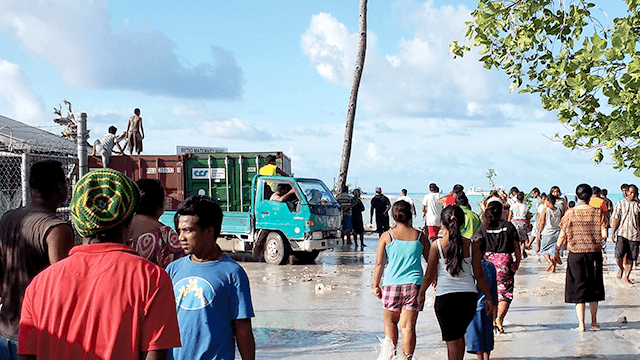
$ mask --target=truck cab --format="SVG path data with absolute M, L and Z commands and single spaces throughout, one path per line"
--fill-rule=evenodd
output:
M 264 243 L 263 254 L 266 262 L 276 264 L 284 263 L 290 254 L 303 261 L 312 261 L 317 257 L 320 251 L 339 246 L 342 240 L 338 235 L 341 221 L 340 206 L 324 183 L 319 179 L 256 175 L 252 180 L 251 207 L 250 212 L 225 212 L 220 236 L 218 243 L 223 251 L 253 251 L 259 241 Z M 272 196 L 279 185 L 293 188 L 293 194 L 283 202 L 273 200 Z

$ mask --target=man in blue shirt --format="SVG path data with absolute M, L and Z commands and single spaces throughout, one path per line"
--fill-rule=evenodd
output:
M 175 215 L 175 226 L 179 234 L 179 239 L 186 256 L 169 264 L 166 270 L 172 279 L 182 342 L 182 348 L 174 348 L 170 358 L 182 360 L 199 359 L 235 359 L 235 342 L 243 360 L 255 360 L 255 342 L 252 330 L 251 319 L 254 315 L 251 299 L 249 281 L 243 268 L 222 252 L 215 242 L 220 232 L 223 214 L 218 204 L 208 196 L 193 196 L 181 203 Z

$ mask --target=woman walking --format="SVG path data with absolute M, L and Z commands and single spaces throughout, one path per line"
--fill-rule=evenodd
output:
M 557 198 L 553 195 L 548 195 L 544 201 L 545 207 L 540 214 L 538 222 L 538 229 L 537 244 L 539 251 L 544 257 L 546 260 L 548 265 L 545 271 L 555 272 L 556 264 L 552 258 L 554 253 L 560 231 L 561 209 L 555 206 Z
M 498 202 L 489 202 L 485 211 L 482 216 L 482 224 L 474 236 L 474 240 L 487 242 L 487 247 L 486 259 L 491 262 L 495 266 L 497 274 L 498 292 L 498 308 L 495 317 L 495 325 L 500 333 L 504 333 L 503 321 L 508 311 L 510 304 L 513 299 L 514 281 L 514 276 L 519 266 L 521 259 L 519 236 L 515 227 L 509 222 L 502 220 L 502 205 Z
M 509 210 L 509 216 L 508 220 L 512 223 L 517 230 L 522 249 L 522 258 L 526 258 L 527 256 L 525 249 L 525 245 L 527 241 L 529 208 L 528 204 L 524 203 L 525 194 L 520 191 L 515 196 L 516 199 L 510 207 Z
M 453 205 L 445 208 L 441 215 L 443 227 L 443 237 L 434 241 L 435 245 L 430 248 L 426 274 L 423 278 L 419 293 L 419 303 L 424 304 L 426 291 L 433 281 L 437 279 L 436 296 L 434 308 L 441 329 L 442 337 L 447 345 L 448 360 L 463 360 L 465 343 L 464 335 L 469 324 L 475 315 L 476 311 L 477 295 L 476 283 L 485 295 L 487 314 L 491 314 L 493 299 L 486 281 L 481 263 L 482 256 L 479 244 L 461 236 L 460 227 L 464 222 L 464 212 L 459 206 Z
M 423 274 L 421 262 L 421 256 L 426 259 L 430 248 L 428 240 L 421 232 L 414 229 L 411 225 L 413 215 L 411 206 L 408 202 L 400 200 L 395 203 L 391 210 L 392 216 L 396 223 L 394 228 L 382 234 L 378 243 L 376 263 L 374 268 L 373 291 L 375 295 L 383 300 L 384 326 L 385 338 L 379 359 L 387 360 L 394 357 L 398 339 L 398 324 L 400 328 L 402 339 L 402 349 L 405 357 L 410 360 L 413 355 L 416 344 L 415 326 L 417 321 L 418 311 L 422 309 L 422 303 L 418 302 L 418 291 L 422 282 Z M 393 350 L 389 351 L 385 348 L 393 346 Z M 382 286 L 379 285 L 384 271 Z
M 578 205 L 568 210 L 561 220 L 558 244 L 555 249 L 554 261 L 561 264 L 560 253 L 560 248 L 567 242 L 568 250 L 565 290 L 565 303 L 575 303 L 577 316 L 579 321 L 578 330 L 585 331 L 585 303 L 589 303 L 591 318 L 591 328 L 595 330 L 600 328 L 597 319 L 598 302 L 605 299 L 603 276 L 603 268 L 602 245 L 603 241 L 607 236 L 607 228 L 603 213 L 600 209 L 592 207 L 588 203 L 592 195 L 592 188 L 586 184 L 579 184 L 576 189 L 576 195 L 579 201 Z

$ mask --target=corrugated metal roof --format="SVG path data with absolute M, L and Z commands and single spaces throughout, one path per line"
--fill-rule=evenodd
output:
M 4 149 L 5 151 L 18 152 L 56 153 L 73 155 L 77 153 L 77 147 L 76 143 L 49 132 L 0 115 L 0 149 Z

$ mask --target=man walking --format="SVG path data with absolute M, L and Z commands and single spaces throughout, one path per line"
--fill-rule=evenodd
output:
M 132 218 L 140 199 L 140 193 L 135 183 L 123 174 L 111 169 L 101 169 L 87 174 L 80 179 L 75 188 L 71 204 L 71 210 L 75 227 L 82 239 L 82 244 L 73 248 L 68 258 L 53 264 L 36 276 L 26 291 L 21 314 L 18 351 L 22 359 L 167 359 L 168 349 L 181 345 L 170 278 L 162 268 L 140 257 L 125 244 Z
M 633 184 L 629 186 L 624 198 L 617 203 L 614 209 L 611 219 L 611 226 L 615 241 L 615 250 L 614 252 L 619 269 L 617 276 L 619 279 L 623 279 L 624 283 L 631 285 L 629 277 L 631 270 L 632 263 L 637 260 L 640 241 L 638 237 L 638 231 L 640 231 L 640 204 L 635 199 L 638 193 L 638 188 Z
M 70 224 L 56 217 L 56 209 L 66 201 L 68 194 L 66 178 L 60 162 L 51 160 L 34 163 L 30 170 L 29 182 L 31 198 L 31 205 L 7 212 L 0 221 L 0 269 L 2 306 L 0 310 L 0 359 L 16 359 L 20 312 L 26 288 L 36 275 L 51 264 L 66 257 L 74 241 L 73 231 Z
M 438 201 L 440 194 L 437 186 L 434 182 L 429 185 L 430 193 L 425 195 L 422 201 L 424 218 L 425 224 L 430 242 L 436 239 L 440 230 L 441 222 L 440 218 L 443 206 Z
M 405 201 L 411 205 L 412 213 L 415 218 L 416 214 L 416 211 L 413 199 L 407 195 L 408 191 L 407 189 L 402 189 L 401 192 L 401 196 L 397 198 L 396 202 L 401 200 Z
M 194 196 L 185 200 L 176 211 L 175 226 L 179 234 L 179 239 L 185 252 L 186 256 L 168 265 L 167 270 L 172 280 L 181 333 L 182 347 L 173 349 L 172 359 L 180 360 L 203 359 L 234 359 L 236 346 L 243 360 L 255 360 L 255 342 L 252 330 L 251 319 L 254 315 L 252 304 L 248 277 L 242 267 L 222 252 L 216 243 L 221 227 L 223 215 L 220 206 L 208 196 Z
M 384 195 L 382 194 L 382 190 L 379 186 L 376 190 L 376 194 L 371 200 L 370 218 L 370 222 L 373 222 L 373 216 L 375 211 L 376 226 L 376 230 L 380 237 L 385 231 L 389 230 L 389 218 L 388 211 L 390 210 L 391 206 L 390 200 Z

